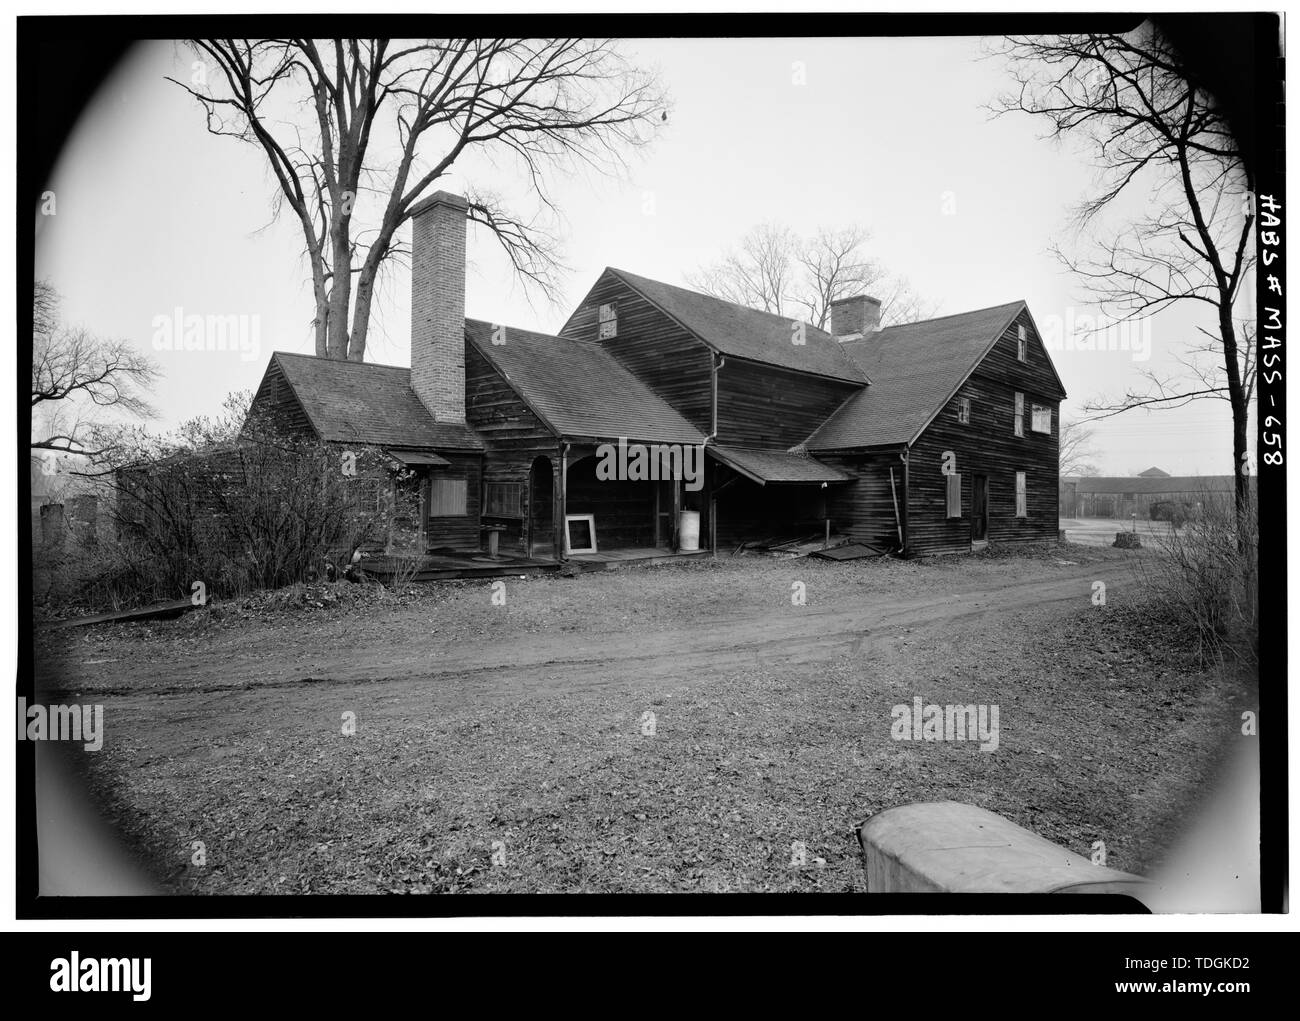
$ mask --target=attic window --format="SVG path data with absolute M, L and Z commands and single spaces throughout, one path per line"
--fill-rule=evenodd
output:
M 598 338 L 602 340 L 617 337 L 617 305 L 612 303 L 599 305 L 599 325 Z
M 970 415 L 971 409 L 969 397 L 960 397 L 958 404 L 958 412 L 957 416 L 960 424 L 970 424 Z
M 1027 331 L 1025 325 L 1018 325 L 1018 339 L 1017 358 L 1022 362 L 1027 362 Z
M 1031 427 L 1033 431 L 1051 435 L 1052 427 L 1052 408 L 1033 404 L 1031 408 Z

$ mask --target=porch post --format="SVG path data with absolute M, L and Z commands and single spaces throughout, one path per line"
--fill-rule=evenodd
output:
M 673 495 L 673 515 L 671 523 L 672 548 L 675 553 L 680 545 L 680 538 L 679 533 L 682 498 L 682 479 L 673 479 L 672 491 Z
M 559 449 L 559 476 L 558 485 L 554 486 L 555 494 L 553 549 L 554 560 L 565 560 L 565 517 L 567 506 L 567 468 L 568 444 L 561 442 Z

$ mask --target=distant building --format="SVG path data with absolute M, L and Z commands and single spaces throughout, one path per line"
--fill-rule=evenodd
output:
M 1060 481 L 1060 513 L 1063 518 L 1129 518 L 1134 514 L 1143 519 L 1185 518 L 1195 516 L 1211 501 L 1231 501 L 1234 490 L 1234 479 L 1232 475 L 1171 476 L 1157 468 L 1151 468 L 1136 476 L 1101 476 L 1093 477 L 1063 476 Z M 1249 480 L 1253 490 L 1254 477 Z

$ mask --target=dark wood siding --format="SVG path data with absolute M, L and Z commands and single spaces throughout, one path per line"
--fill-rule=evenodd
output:
M 426 542 L 429 548 L 450 547 L 459 550 L 479 549 L 481 543 L 480 522 L 482 459 L 478 453 L 441 452 L 441 456 L 450 462 L 449 466 L 429 468 L 429 478 L 465 480 L 466 486 L 466 514 L 446 517 L 428 517 Z M 428 480 L 422 483 L 422 499 L 427 510 L 429 503 Z
M 523 497 L 523 519 L 484 517 L 483 524 L 501 524 L 506 528 L 499 540 L 501 549 L 527 552 L 526 521 L 549 516 L 534 514 L 531 506 L 530 469 L 537 456 L 549 458 L 552 471 L 552 494 L 559 491 L 559 441 L 502 377 L 472 345 L 467 342 L 466 347 L 466 421 L 484 441 L 483 482 L 504 482 L 521 484 Z M 553 537 L 549 534 L 534 536 L 535 543 L 548 543 Z
M 1040 339 L 1036 336 L 1027 314 L 1022 313 L 911 448 L 909 473 L 907 550 L 916 555 L 970 550 L 973 475 L 986 474 L 989 479 L 989 542 L 996 543 L 1052 540 L 1058 536 L 1059 412 L 1059 387 Z M 941 470 L 944 452 L 953 451 L 962 481 L 962 518 L 946 519 L 946 480 Z M 1052 408 L 1051 435 L 1032 430 L 1031 407 L 1034 403 Z M 1027 518 L 1015 517 L 1015 475 L 1022 470 L 1026 474 Z M 1015 392 L 1025 393 L 1024 436 L 1014 435 Z M 1017 325 L 1025 325 L 1029 332 L 1028 362 L 1017 359 Z M 971 399 L 970 424 L 958 423 L 958 405 L 961 397 Z
M 878 548 L 896 550 L 900 546 L 898 523 L 903 512 L 904 486 L 903 462 L 899 452 L 866 455 L 858 454 L 821 454 L 819 460 L 854 477 L 855 481 L 847 485 L 828 487 L 828 511 L 833 529 L 836 533 Z M 893 468 L 893 489 L 889 476 Z
M 718 372 L 718 443 L 744 446 L 788 448 L 805 440 L 851 394 L 861 387 L 857 385 L 729 358 Z
M 286 380 L 276 360 L 272 357 L 260 385 L 250 404 L 249 417 L 253 419 L 261 417 L 290 433 L 314 435 L 315 431 L 295 393 Z
M 707 433 L 712 429 L 712 352 L 708 347 L 614 276 L 608 272 L 601 277 L 561 331 L 560 336 L 597 341 L 599 305 L 613 303 L 617 305 L 617 336 L 601 341 L 622 363 L 696 427 Z

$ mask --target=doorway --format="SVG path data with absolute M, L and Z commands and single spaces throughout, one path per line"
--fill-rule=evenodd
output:
M 972 543 L 982 543 L 987 541 L 988 533 L 988 476 L 984 474 L 974 474 L 972 481 L 972 500 L 971 537 Z
M 555 559 L 554 538 L 554 472 L 551 460 L 545 456 L 538 456 L 532 463 L 529 474 L 528 533 L 527 555 L 532 559 L 540 552 Z

